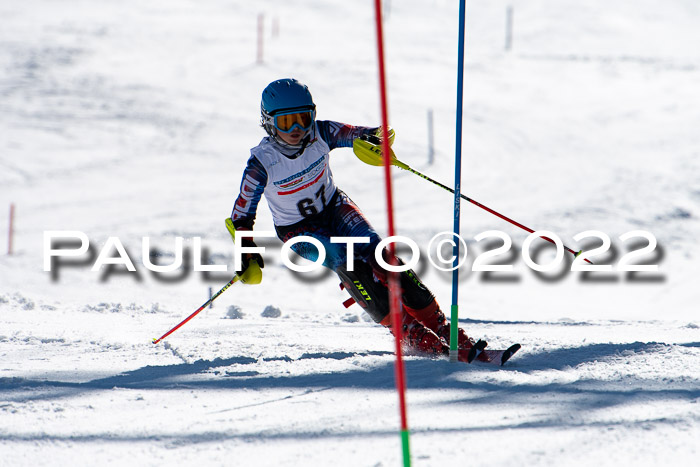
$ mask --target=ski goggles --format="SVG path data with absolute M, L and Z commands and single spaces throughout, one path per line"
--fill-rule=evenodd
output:
M 274 124 L 277 130 L 285 133 L 289 133 L 297 126 L 303 130 L 308 130 L 312 125 L 314 118 L 314 111 L 306 111 L 274 116 Z

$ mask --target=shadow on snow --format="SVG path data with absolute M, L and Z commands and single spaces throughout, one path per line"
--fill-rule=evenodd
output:
M 0 378 L 0 394 L 12 398 L 10 393 L 25 388 L 62 388 L 86 391 L 118 388 L 133 389 L 230 389 L 303 388 L 316 387 L 394 390 L 394 361 L 392 352 L 333 352 L 306 354 L 294 359 L 287 356 L 262 358 L 258 359 L 244 356 L 238 356 L 159 366 L 148 366 L 116 375 L 80 383 L 19 378 Z M 506 398 L 519 393 L 565 392 L 569 393 L 594 392 L 597 383 L 600 388 L 614 386 L 615 381 L 579 380 L 569 383 L 549 383 L 542 385 L 489 382 L 460 381 L 459 374 L 479 372 L 487 379 L 488 374 L 495 371 L 509 371 L 528 373 L 552 370 L 563 370 L 584 364 L 617 359 L 632 358 L 641 354 L 661 359 L 674 357 L 666 354 L 677 348 L 699 348 L 700 342 L 675 345 L 636 342 L 616 344 L 593 344 L 538 353 L 528 353 L 526 347 L 504 367 L 478 364 L 468 365 L 463 363 L 451 364 L 445 359 L 416 358 L 410 357 L 405 360 L 408 389 L 470 389 L 501 393 Z M 340 360 L 369 357 L 367 367 L 344 371 L 331 371 L 292 375 L 267 375 L 256 371 L 267 362 L 278 361 L 292 364 L 301 360 L 320 359 Z M 665 389 L 661 391 L 649 390 L 653 393 L 683 395 L 693 398 L 700 396 L 700 388 L 692 390 L 675 389 L 664 383 Z M 634 387 L 647 385 L 651 380 L 634 377 Z M 208 372 L 209 379 L 186 379 Z M 627 379 L 624 388 L 616 392 L 629 392 L 631 380 Z M 233 365 L 237 365 L 234 372 L 225 370 Z M 38 400 L 43 398 L 41 394 L 33 394 Z M 696 380 L 693 375 L 688 375 L 688 379 Z
M 640 404 L 658 401 L 681 401 L 696 402 L 700 396 L 700 388 L 694 375 L 687 376 L 678 384 L 632 376 L 619 381 L 580 379 L 570 382 L 546 382 L 539 384 L 522 384 L 494 381 L 491 373 L 504 371 L 528 374 L 550 370 L 560 370 L 591 362 L 630 357 L 641 354 L 658 358 L 669 358 L 666 354 L 682 346 L 638 342 L 619 344 L 596 344 L 541 353 L 522 352 L 505 368 L 488 365 L 451 364 L 447 361 L 422 358 L 408 358 L 405 362 L 408 389 L 448 390 L 436 396 L 435 404 L 461 406 L 492 406 L 497 409 L 535 405 L 544 409 L 543 416 L 535 420 L 492 426 L 468 426 L 453 428 L 425 428 L 425 432 L 463 432 L 550 427 L 575 428 L 584 424 L 589 427 L 596 424 L 607 427 L 622 423 L 629 425 L 630 421 L 584 422 L 579 415 L 591 410 L 634 403 Z M 0 400 L 18 403 L 76 397 L 92 392 L 117 388 L 141 390 L 171 390 L 306 389 L 307 393 L 337 389 L 394 390 L 394 361 L 391 352 L 335 353 L 306 354 L 294 360 L 287 357 L 261 359 L 239 356 L 161 366 L 147 366 L 121 374 L 80 383 L 12 378 L 0 378 Z M 212 432 L 183 435 L 165 433 L 140 437 L 122 436 L 113 434 L 68 436 L 63 440 L 75 442 L 108 441 L 112 442 L 157 441 L 179 445 L 221 440 L 276 439 L 307 437 L 342 437 L 395 436 L 395 430 L 364 430 L 349 432 L 317 431 L 305 432 L 243 433 Z M 340 359 L 369 357 L 367 367 L 344 371 L 279 376 L 262 374 L 257 371 L 271 361 L 290 363 L 311 359 Z M 5 433 L 0 439 L 5 441 L 62 440 L 61 435 L 43 434 L 15 434 Z M 677 420 L 665 418 L 640 420 L 632 423 L 642 426 L 660 423 L 675 424 Z M 683 349 L 698 347 L 698 343 L 682 344 Z M 411 430 L 420 434 L 422 428 Z

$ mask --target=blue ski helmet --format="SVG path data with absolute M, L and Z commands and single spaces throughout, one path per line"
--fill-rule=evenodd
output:
M 311 112 L 312 118 L 311 125 L 315 119 L 315 105 L 307 86 L 294 79 L 287 78 L 274 81 L 263 90 L 261 102 L 261 124 L 269 135 L 276 138 L 277 134 L 277 126 L 275 120 L 275 116 L 286 115 L 306 111 Z

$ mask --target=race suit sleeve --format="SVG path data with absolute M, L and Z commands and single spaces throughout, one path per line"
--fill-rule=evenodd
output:
M 317 121 L 320 137 L 327 143 L 331 150 L 340 147 L 352 147 L 354 139 L 366 134 L 374 133 L 379 127 L 374 127 L 354 126 L 333 121 Z
M 240 187 L 240 192 L 235 202 L 231 216 L 234 225 L 237 229 L 242 228 L 252 230 L 254 225 L 257 208 L 265 187 L 267 183 L 268 175 L 262 164 L 255 156 L 251 156 L 244 171 Z

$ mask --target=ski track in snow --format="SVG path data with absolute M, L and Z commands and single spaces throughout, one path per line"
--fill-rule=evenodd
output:
M 231 262 L 231 243 L 222 220 L 231 211 L 248 151 L 263 136 L 258 124 L 260 90 L 273 79 L 294 75 L 310 86 L 321 118 L 370 125 L 378 123 L 373 2 L 189 2 L 27 2 L 0 4 L 0 206 L 17 205 L 14 254 L 0 256 L 0 465 L 305 465 L 390 466 L 401 464 L 392 336 L 355 307 L 341 308 L 346 296 L 331 273 L 292 274 L 281 264 L 277 240 L 261 241 L 269 250 L 261 286 L 236 286 L 158 346 L 150 342 L 191 313 L 230 278 L 229 273 L 153 275 L 141 263 L 142 237 L 149 237 L 163 264 L 173 260 L 174 237 L 184 237 L 188 256 L 198 235 L 215 265 Z M 519 342 L 524 346 L 506 366 L 451 364 L 446 360 L 406 354 L 409 420 L 414 465 L 574 465 L 623 466 L 694 465 L 700 453 L 700 323 L 697 312 L 697 234 L 700 230 L 700 116 L 699 8 L 694 0 L 516 2 L 513 51 L 503 52 L 504 1 L 467 1 L 463 193 L 529 226 L 555 231 L 568 246 L 576 233 L 596 228 L 612 237 L 614 252 L 597 258 L 597 264 L 615 264 L 631 247 L 618 236 L 637 229 L 653 232 L 660 245 L 644 260 L 661 264 L 657 274 L 536 274 L 524 266 L 518 250 L 527 235 L 465 202 L 461 226 L 470 250 L 467 269 L 486 247 L 472 238 L 483 230 L 503 230 L 513 238 L 514 249 L 502 259 L 516 265 L 513 273 L 481 274 L 466 271 L 460 277 L 460 323 L 472 337 L 487 339 L 493 349 Z M 447 185 L 453 181 L 457 8 L 453 1 L 401 0 L 385 9 L 390 115 L 398 158 Z M 452 197 L 409 173 L 395 171 L 397 229 L 423 246 L 437 232 L 452 229 Z M 361 165 L 348 150 L 338 149 L 330 162 L 339 186 L 356 201 L 381 234 L 386 231 L 381 171 Z M 44 230 L 81 230 L 91 239 L 90 257 L 49 273 L 42 270 Z M 90 267 L 109 236 L 119 236 L 139 272 L 108 268 L 92 273 Z M 431 270 L 423 259 L 417 270 L 448 311 L 451 277 Z M 435 119 L 435 164 L 427 164 L 426 110 L 431 108 Z M 265 13 L 265 63 L 255 64 L 257 14 Z M 265 200 L 261 201 L 256 229 L 273 230 Z M 0 241 L 6 241 L 7 218 L 0 215 Z

